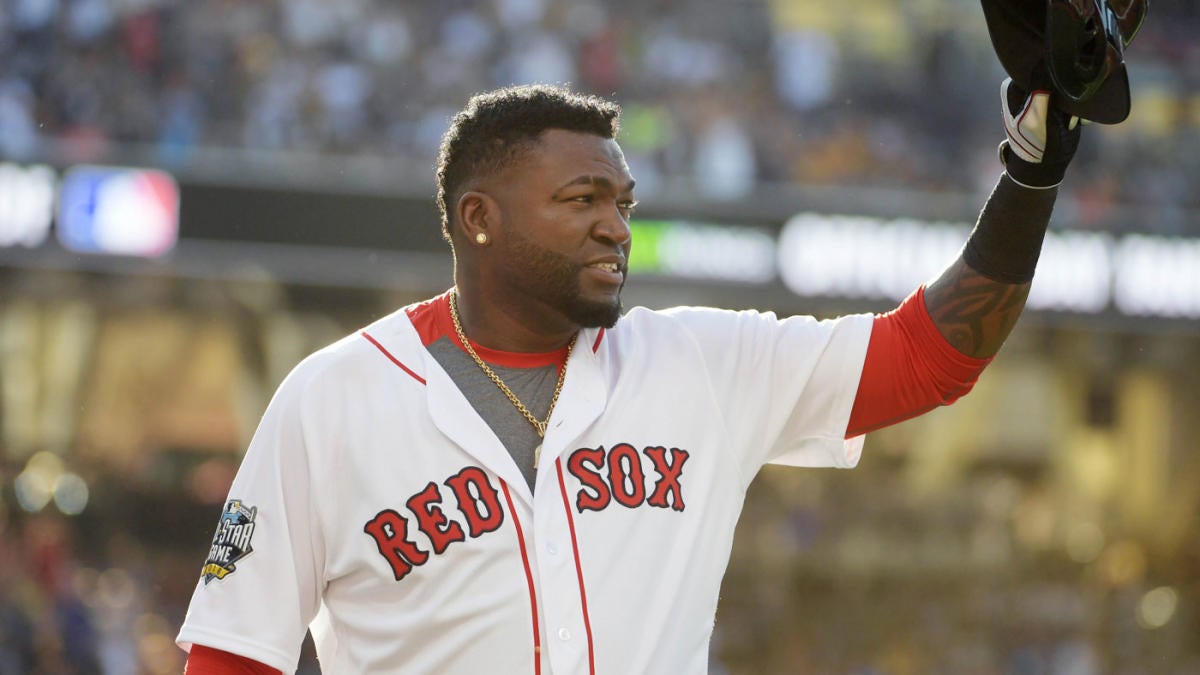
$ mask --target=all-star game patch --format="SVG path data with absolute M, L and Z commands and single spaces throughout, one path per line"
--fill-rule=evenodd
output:
M 236 570 L 235 563 L 252 552 L 251 540 L 255 527 L 257 507 L 249 506 L 236 499 L 230 499 L 225 506 L 215 532 L 209 554 L 202 572 L 203 579 L 206 585 L 214 579 L 223 579 Z

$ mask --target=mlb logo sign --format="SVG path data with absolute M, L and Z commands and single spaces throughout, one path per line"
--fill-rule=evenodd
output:
M 98 166 L 76 166 L 67 171 L 61 183 L 57 224 L 57 237 L 64 247 L 75 252 L 150 257 L 158 257 L 171 250 L 178 238 L 179 188 L 172 176 L 162 171 Z

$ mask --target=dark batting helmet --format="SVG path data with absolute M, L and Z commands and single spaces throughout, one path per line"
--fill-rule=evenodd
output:
M 1028 91 L 1046 88 L 1048 83 L 1059 94 L 1052 97 L 1054 105 L 1069 114 L 1098 123 L 1115 124 L 1127 118 L 1131 105 L 1128 76 L 1124 62 L 1124 51 L 1140 28 L 1150 0 L 981 0 L 993 46 L 1005 70 L 1015 83 Z

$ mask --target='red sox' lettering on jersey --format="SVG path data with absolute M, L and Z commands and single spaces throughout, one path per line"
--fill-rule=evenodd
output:
M 479 467 L 469 466 L 444 481 L 457 499 L 459 513 L 465 518 L 471 539 L 499 529 L 504 519 L 498 492 L 491 484 L 486 473 Z M 389 508 L 381 511 L 363 526 L 363 531 L 374 540 L 380 553 L 390 565 L 396 581 L 400 581 L 416 566 L 421 566 L 428 561 L 430 555 L 407 535 L 408 518 Z M 429 538 L 434 553 L 440 555 L 453 543 L 466 540 L 461 522 L 450 519 L 442 508 L 443 496 L 438 483 L 430 482 L 425 488 L 408 499 L 405 504 L 415 517 L 418 530 Z
M 629 443 L 618 443 L 607 451 L 602 447 L 578 449 L 571 453 L 567 463 L 568 471 L 584 485 L 576 494 L 575 509 L 581 513 L 586 510 L 603 511 L 613 501 L 628 508 L 636 508 L 644 503 L 653 507 L 683 511 L 685 506 L 681 481 L 682 469 L 690 454 L 686 450 L 656 446 L 644 447 L 640 453 Z M 647 498 L 647 466 L 658 476 Z

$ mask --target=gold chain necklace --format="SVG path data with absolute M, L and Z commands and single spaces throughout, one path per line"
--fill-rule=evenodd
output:
M 463 331 L 457 305 L 457 290 L 450 293 L 449 302 L 450 314 L 457 335 L 468 353 L 483 372 L 493 382 L 515 407 L 532 425 L 540 438 L 544 438 L 546 428 L 560 394 L 565 379 L 566 367 L 576 342 L 578 335 L 573 336 L 568 344 L 566 359 L 559 374 L 545 420 L 538 420 L 501 379 L 478 355 Z M 535 447 L 533 467 L 537 468 L 542 447 L 541 442 Z

